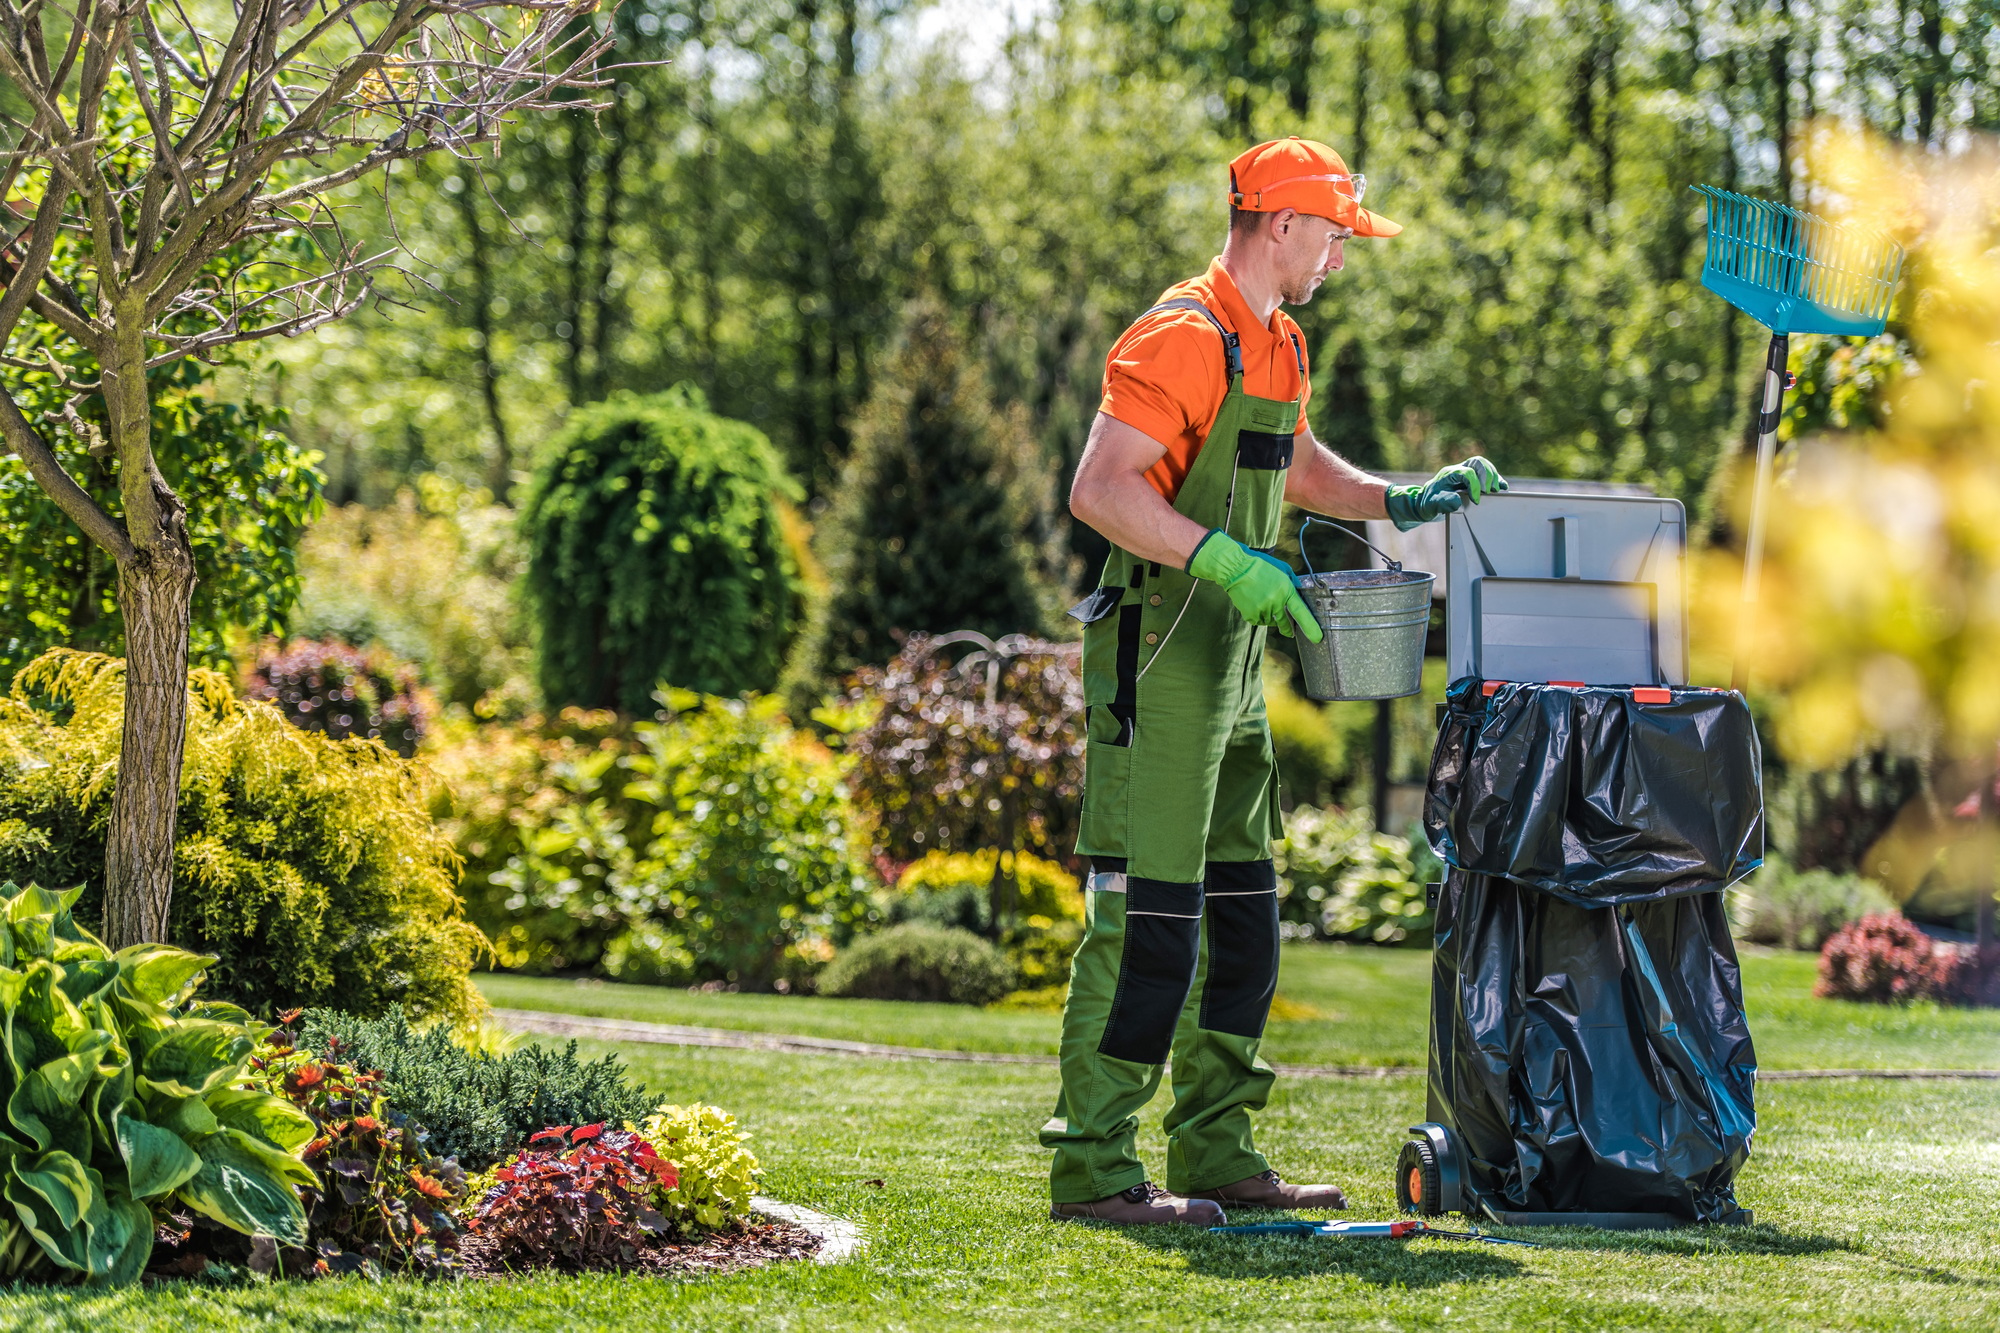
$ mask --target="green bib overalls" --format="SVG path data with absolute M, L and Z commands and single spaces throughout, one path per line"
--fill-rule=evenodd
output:
M 1268 1165 L 1252 1146 L 1250 1112 L 1264 1106 L 1274 1074 L 1256 1055 L 1277 980 L 1279 928 L 1271 841 L 1282 836 L 1276 771 L 1260 681 L 1265 629 L 1248 625 L 1219 586 L 1113 547 L 1097 592 L 1072 613 L 1085 620 L 1083 671 L 1088 733 L 1085 794 L 1077 852 L 1091 858 L 1086 935 L 1074 958 L 1061 1040 L 1062 1095 L 1039 1140 L 1055 1151 L 1051 1191 L 1057 1204 L 1101 1199 L 1147 1179 L 1134 1147 L 1138 1112 L 1154 1095 L 1171 1048 L 1174 1098 L 1165 1184 L 1174 1193 L 1211 1189 L 1258 1174 Z M 1178 513 L 1258 549 L 1275 545 L 1300 404 L 1246 395 L 1237 336 L 1192 297 L 1154 307 L 1197 310 L 1214 323 L 1225 344 L 1229 392 L 1173 503 Z

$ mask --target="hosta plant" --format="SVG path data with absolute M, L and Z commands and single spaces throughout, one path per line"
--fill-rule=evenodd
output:
M 653 1202 L 676 1230 L 718 1229 L 748 1210 L 756 1181 L 762 1170 L 732 1115 L 715 1106 L 698 1104 L 686 1106 L 663 1105 L 635 1126 L 637 1133 L 676 1168 L 677 1182 L 661 1188 Z
M 391 1107 L 381 1092 L 381 1074 L 342 1063 L 337 1042 L 324 1055 L 296 1048 L 288 1032 L 271 1033 L 253 1066 L 261 1082 L 309 1115 L 317 1131 L 302 1155 L 318 1180 L 303 1192 L 311 1241 L 309 1248 L 280 1250 L 277 1259 L 288 1274 L 444 1270 L 455 1267 L 459 1228 L 452 1211 L 466 1198 L 466 1179 L 455 1159 L 439 1158 L 427 1145 L 427 1132 Z
M 208 958 L 158 944 L 135 945 L 115 954 L 71 919 L 77 891 L 60 892 L 0 885 L 0 1086 L 6 1114 L 0 1128 L 0 1191 L 9 1207 L 0 1210 L 0 1277 L 120 1284 L 137 1280 L 152 1250 L 156 1210 L 188 1209 L 238 1231 L 298 1246 L 306 1241 L 306 1218 L 296 1189 L 315 1181 L 298 1154 L 313 1137 L 313 1121 L 285 1099 L 241 1086 L 263 1030 L 240 1007 L 192 1000 Z
M 647 1239 L 665 1234 L 671 1226 L 650 1200 L 660 1188 L 670 1190 L 679 1182 L 676 1168 L 639 1134 L 594 1124 L 577 1127 L 561 1126 L 539 1130 L 513 1160 L 493 1174 L 494 1186 L 480 1199 L 472 1223 L 473 1230 L 494 1242 L 501 1260 L 526 1267 L 553 1266 L 579 1270 L 632 1266 Z

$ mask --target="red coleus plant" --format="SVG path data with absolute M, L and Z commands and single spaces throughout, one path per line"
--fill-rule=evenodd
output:
M 632 1266 L 647 1239 L 670 1231 L 668 1220 L 652 1205 L 656 1194 L 678 1184 L 678 1169 L 637 1134 L 596 1125 L 549 1127 L 532 1136 L 523 1151 L 495 1174 L 496 1186 L 479 1205 L 472 1222 L 472 1230 L 494 1242 L 502 1260 L 527 1266 L 552 1266 L 580 1269 Z
M 381 1074 L 339 1062 L 345 1053 L 336 1041 L 323 1058 L 295 1048 L 287 1031 L 271 1034 L 252 1069 L 311 1117 L 319 1131 L 302 1155 L 320 1181 L 316 1189 L 303 1191 L 314 1252 L 280 1252 L 279 1261 L 287 1272 L 425 1271 L 456 1267 L 457 1225 L 452 1212 L 466 1195 L 465 1177 L 454 1159 L 440 1159 L 427 1149 L 424 1131 L 394 1111 L 381 1092 Z

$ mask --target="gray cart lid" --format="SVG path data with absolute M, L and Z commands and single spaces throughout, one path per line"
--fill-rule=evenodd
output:
M 1687 678 L 1685 511 L 1678 501 L 1653 497 L 1509 492 L 1496 495 L 1446 521 L 1447 608 L 1446 658 L 1450 680 L 1573 681 L 1595 685 L 1685 685 Z

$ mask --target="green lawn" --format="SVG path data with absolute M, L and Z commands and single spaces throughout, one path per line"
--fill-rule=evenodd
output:
M 1541 1251 L 1424 1243 L 1239 1240 L 1176 1231 L 1120 1232 L 1046 1221 L 1045 1158 L 1033 1138 L 1053 1099 L 1052 1070 L 629 1045 L 618 1050 L 663 1098 L 712 1100 L 738 1111 L 768 1165 L 767 1192 L 862 1221 L 871 1239 L 863 1256 L 836 1268 L 795 1265 L 703 1280 L 541 1278 L 501 1284 L 330 1283 L 221 1290 L 180 1285 L 109 1294 L 0 1293 L 0 1327 L 42 1330 L 341 1329 L 978 1329 L 1502 1328 L 1835 1329 L 2000 1327 L 2000 1083 L 1811 1081 L 1762 1087 L 1757 1150 L 1738 1187 L 1758 1225 L 1643 1234 L 1539 1233 Z M 652 1019 L 935 1044 L 1038 1050 L 1053 1028 L 1048 1018 L 764 997 L 714 996 L 491 978 L 495 1001 Z M 1790 1063 L 1997 1064 L 1994 1016 L 1824 1006 L 1797 998 L 1810 960 L 1758 957 L 1747 963 L 1760 1042 Z M 1280 1079 L 1260 1140 L 1287 1174 L 1341 1181 L 1361 1218 L 1392 1215 L 1391 1167 L 1405 1127 L 1421 1116 L 1422 1079 Z M 1423 980 L 1419 955 L 1294 948 L 1286 956 L 1283 990 L 1292 999 L 1346 1015 L 1347 1034 L 1331 1019 L 1285 1025 L 1283 1059 L 1413 1061 Z M 1143 1120 L 1148 1160 L 1161 1160 L 1157 1102 Z M 1369 1032 L 1394 1036 L 1395 1046 L 1367 1045 Z
M 675 989 L 487 974 L 477 980 L 492 1003 L 503 1007 L 961 1050 L 1055 1053 L 1059 1021 L 1052 1015 L 968 1010 L 960 1007 L 770 995 L 692 993 Z M 1747 948 L 1742 959 L 1747 1005 L 1762 1067 L 1772 1070 L 1818 1068 L 2000 1068 L 2000 1010 L 1959 1010 L 1927 1005 L 1892 1008 L 1813 999 L 1816 956 Z M 1421 950 L 1294 944 L 1284 947 L 1280 996 L 1319 1011 L 1322 1017 L 1272 1024 L 1264 1048 L 1269 1060 L 1298 1064 L 1422 1065 L 1425 1059 L 1430 956 Z

